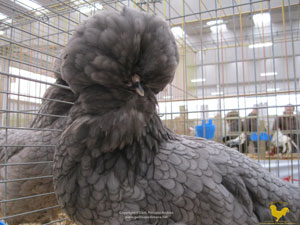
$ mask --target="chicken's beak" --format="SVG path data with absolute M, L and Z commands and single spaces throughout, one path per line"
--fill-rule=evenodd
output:
M 139 75 L 136 74 L 132 77 L 133 85 L 134 86 L 137 93 L 138 94 L 141 96 L 144 96 L 144 90 L 140 82 L 140 78 Z
M 144 90 L 139 81 L 137 84 L 136 91 L 140 96 L 144 96 Z

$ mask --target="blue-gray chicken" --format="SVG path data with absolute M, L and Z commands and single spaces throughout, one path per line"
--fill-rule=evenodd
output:
M 277 220 L 272 214 L 269 206 L 274 205 L 278 211 L 285 206 L 290 210 L 279 220 L 300 224 L 300 189 L 295 185 L 286 182 L 272 175 L 255 162 L 242 154 L 223 145 L 203 139 L 175 135 L 163 125 L 156 111 L 156 95 L 172 81 L 179 59 L 175 40 L 167 24 L 158 17 L 138 12 L 125 7 L 122 12 L 102 12 L 85 21 L 77 30 L 64 50 L 60 70 L 62 79 L 67 83 L 78 98 L 70 110 L 69 119 L 58 142 L 54 158 L 54 185 L 58 200 L 63 209 L 76 224 L 87 225 L 103 224 L 108 225 L 154 224 L 227 225 L 257 225 L 261 222 Z

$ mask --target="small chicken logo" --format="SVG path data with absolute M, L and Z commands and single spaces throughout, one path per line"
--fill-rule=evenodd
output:
M 286 207 L 283 208 L 279 211 L 278 211 L 276 206 L 274 205 L 270 205 L 271 212 L 272 216 L 276 218 L 276 222 L 277 222 L 283 217 L 281 216 L 285 216 L 289 211 L 290 210 Z

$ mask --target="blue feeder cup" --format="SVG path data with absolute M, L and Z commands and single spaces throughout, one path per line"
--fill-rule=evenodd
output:
M 263 132 L 260 134 L 260 140 L 265 141 L 271 140 L 272 139 L 272 135 L 268 135 L 267 133 Z
M 5 223 L 1 221 L 0 220 L 0 225 L 6 225 L 6 223 Z
M 196 132 L 198 137 L 204 137 L 204 127 L 205 129 L 205 138 L 210 139 L 212 139 L 214 136 L 215 130 L 215 126 L 212 122 L 212 119 L 209 119 L 207 124 L 206 122 L 205 124 L 205 120 L 202 120 L 202 125 L 198 125 L 194 128 L 196 128 Z
M 251 141 L 258 141 L 258 136 L 256 132 L 254 132 L 249 136 Z

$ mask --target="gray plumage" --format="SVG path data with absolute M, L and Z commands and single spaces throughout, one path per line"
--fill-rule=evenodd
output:
M 273 176 L 254 161 L 236 151 L 217 143 L 208 140 L 177 136 L 170 131 L 163 125 L 156 112 L 156 94 L 172 81 L 179 58 L 174 38 L 165 22 L 159 18 L 126 8 L 121 12 L 100 13 L 85 21 L 77 30 L 62 54 L 61 77 L 79 97 L 70 111 L 70 118 L 58 142 L 54 160 L 54 185 L 59 202 L 64 210 L 76 224 L 92 225 L 101 224 L 109 225 L 154 224 L 190 224 L 213 225 L 222 224 L 255 225 L 265 221 L 274 221 L 269 206 L 274 203 L 279 211 L 284 205 L 278 201 L 285 202 L 289 208 L 289 212 L 280 221 L 290 221 L 300 225 L 300 193 L 298 187 Z M 174 212 L 166 218 L 149 218 L 131 219 L 125 216 L 123 212 L 162 212 Z M 136 75 L 140 78 L 138 84 L 134 84 Z M 140 84 L 145 92 L 137 91 Z

